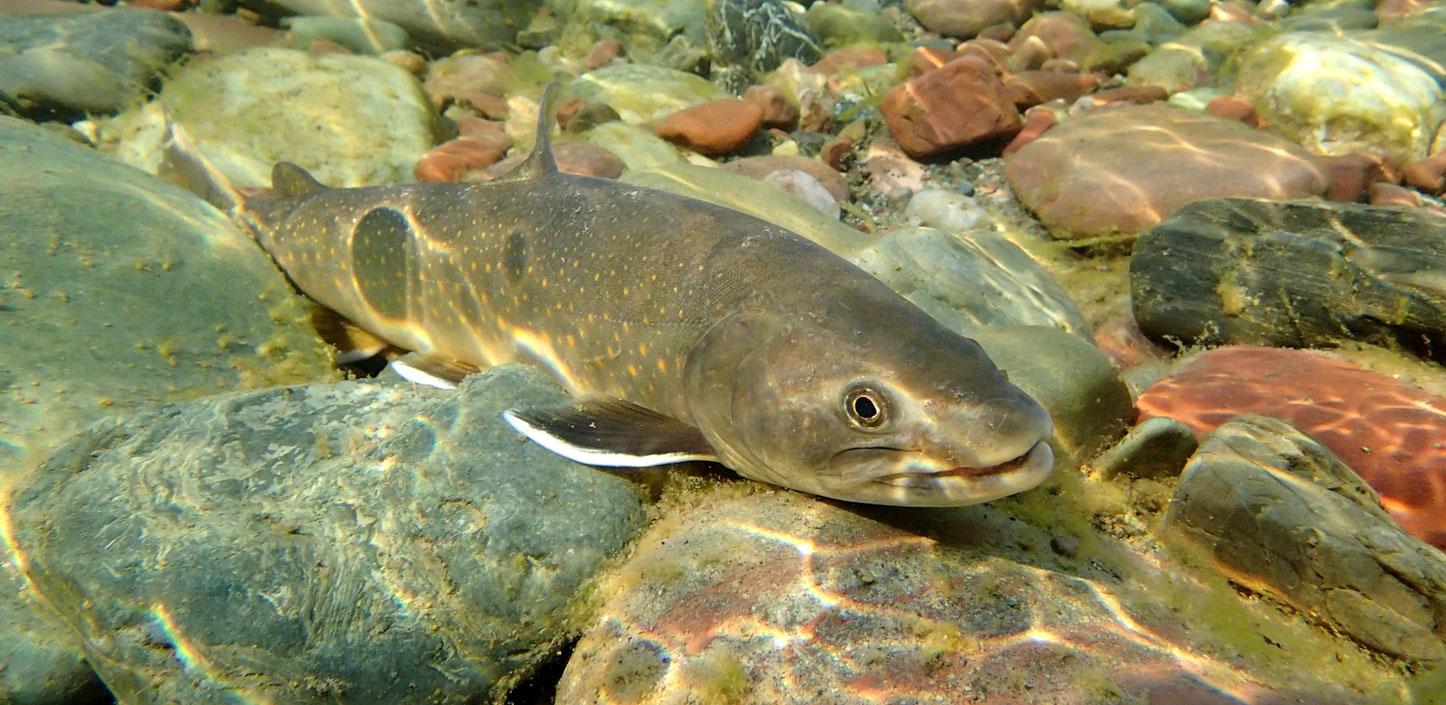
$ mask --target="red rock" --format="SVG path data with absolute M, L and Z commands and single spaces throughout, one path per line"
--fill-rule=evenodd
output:
M 875 47 L 855 45 L 840 48 L 829 51 L 817 62 L 808 67 L 810 71 L 830 76 L 841 71 L 883 64 L 888 62 L 888 57 L 882 50 Z
M 1101 43 L 1085 20 L 1068 12 L 1051 11 L 1038 14 L 1025 23 L 1011 39 L 1008 45 L 1011 51 L 1017 50 L 1034 36 L 1045 42 L 1055 56 L 1081 61 Z
M 948 36 L 962 38 L 974 37 L 987 27 L 1021 21 L 1044 4 L 1043 0 L 909 0 L 906 4 L 911 14 L 928 30 Z
M 566 130 L 572 119 L 584 105 L 585 103 L 581 98 L 573 97 L 559 103 L 555 112 L 555 118 L 560 128 Z
M 1383 159 L 1374 155 L 1357 153 L 1343 156 L 1322 156 L 1318 158 L 1327 175 L 1329 184 L 1324 196 L 1331 200 L 1346 202 L 1364 201 L 1374 183 L 1388 180 L 1385 175 Z
M 764 179 L 770 174 L 779 170 L 790 169 L 804 172 L 818 181 L 840 203 L 849 197 L 849 189 L 845 177 L 821 160 L 802 156 L 769 155 L 743 158 L 728 162 L 723 168 L 728 171 L 745 175 L 760 180 Z
M 1095 89 L 1099 84 L 1100 80 L 1098 76 L 1091 74 L 1039 71 L 1026 71 L 1004 77 L 1005 92 L 1016 106 L 1023 108 L 1058 99 L 1071 102 Z
M 1384 206 L 1395 206 L 1415 208 L 1422 206 L 1423 202 L 1419 194 L 1412 190 L 1390 183 L 1378 182 L 1370 185 L 1368 201 L 1371 205 Z
M 415 165 L 414 174 L 419 181 L 429 182 L 448 181 L 458 181 L 468 172 L 481 169 L 494 164 L 503 157 L 506 149 L 499 149 L 482 141 L 466 137 L 459 137 L 436 147 L 425 154 Z
M 179 11 L 185 9 L 193 4 L 192 0 L 129 0 L 127 7 L 159 10 L 169 12 Z
M 956 49 L 957 53 L 956 57 L 973 56 L 981 59 L 988 63 L 997 73 L 1003 73 L 1008 62 L 1010 49 L 1004 43 L 984 38 L 976 38 L 960 44 Z
M 720 155 L 727 154 L 741 147 L 762 126 L 764 114 L 763 109 L 752 103 L 735 99 L 720 99 L 687 108 L 665 116 L 655 131 L 660 137 L 706 155 Z
M 908 61 L 910 77 L 917 77 L 941 67 L 960 56 L 957 52 L 937 47 L 918 47 L 912 53 Z
M 603 178 L 618 178 L 626 168 L 621 159 L 604 147 L 585 142 L 553 142 L 554 157 L 560 171 L 570 174 Z M 486 182 L 507 175 L 523 163 L 527 155 L 522 152 L 507 157 L 484 170 L 470 171 L 463 180 Z
M 1168 97 L 1168 93 L 1164 89 L 1157 86 L 1127 86 L 1103 90 L 1091 95 L 1091 100 L 1098 106 L 1121 103 L 1141 105 L 1163 101 Z
M 1025 114 L 1023 126 L 1021 130 L 1002 152 L 1007 155 L 1017 151 L 1037 139 L 1046 131 L 1058 123 L 1058 117 L 1050 110 L 1039 109 L 1030 111 Z
M 475 105 L 481 95 L 498 97 L 506 95 L 510 69 L 506 62 L 489 55 L 458 55 L 436 61 L 431 64 L 424 82 L 424 90 L 439 109 L 460 101 Z
M 1241 346 L 1220 348 L 1196 355 L 1172 374 L 1144 391 L 1136 405 L 1140 419 L 1158 416 L 1172 417 L 1191 427 L 1202 438 L 1229 418 L 1248 413 L 1274 417 L 1292 424 L 1327 447 L 1381 494 L 1384 507 L 1408 532 L 1436 546 L 1446 548 L 1446 399 L 1318 352 Z
M 512 144 L 511 138 L 506 134 L 505 127 L 502 123 L 475 116 L 460 117 L 456 120 L 459 136 L 471 138 L 496 147 L 504 152 L 510 148 Z
M 1205 108 L 1205 112 L 1220 117 L 1237 121 L 1254 128 L 1260 128 L 1263 124 L 1253 105 L 1246 99 L 1236 96 L 1220 96 L 1210 101 Z
M 623 46 L 620 40 L 613 38 L 606 38 L 598 41 L 591 47 L 584 60 L 584 64 L 589 71 L 607 65 L 622 54 Z
M 762 85 L 753 85 L 746 90 L 743 96 L 744 100 L 759 106 L 763 111 L 763 125 L 772 128 L 789 129 L 796 125 L 799 117 L 799 109 L 778 90 L 770 86 Z
M 1425 193 L 1436 195 L 1440 195 L 1446 187 L 1446 151 L 1415 162 L 1405 167 L 1402 173 L 1405 182 Z
M 892 135 L 906 153 L 915 158 L 933 155 L 986 141 L 1012 137 L 1022 126 L 1020 115 L 1005 94 L 1002 82 L 985 62 L 973 57 L 964 57 L 894 88 L 885 96 L 881 110 Z

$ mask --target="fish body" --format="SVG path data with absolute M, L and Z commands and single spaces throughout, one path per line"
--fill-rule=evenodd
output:
M 244 206 L 256 238 L 303 293 L 386 342 L 457 372 L 511 362 L 535 363 L 553 374 L 575 399 L 564 407 L 508 411 L 512 425 L 555 452 L 595 465 L 639 466 L 694 459 L 717 460 L 747 477 L 839 499 L 901 505 L 957 505 L 983 501 L 1036 486 L 1052 469 L 1049 416 L 1038 403 L 1010 384 L 977 344 L 945 328 L 867 273 L 796 233 L 745 214 L 670 193 L 559 172 L 551 160 L 545 109 L 537 147 L 519 176 L 486 184 L 431 183 L 371 188 L 326 188 L 292 165 L 277 165 L 272 196 L 252 198 Z

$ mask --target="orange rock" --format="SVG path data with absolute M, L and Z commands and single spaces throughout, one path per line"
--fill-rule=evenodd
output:
M 810 71 L 826 75 L 832 75 L 844 70 L 859 68 L 887 63 L 888 57 L 882 50 L 875 47 L 870 47 L 856 45 L 839 48 L 829 51 L 817 62 L 808 67 Z
M 911 77 L 917 77 L 941 67 L 960 56 L 957 52 L 936 47 L 918 47 L 911 54 L 909 65 L 909 72 Z
M 1009 59 L 1010 51 L 1008 45 L 997 41 L 981 38 L 977 38 L 961 43 L 956 49 L 959 57 L 972 56 L 985 60 L 997 73 L 1002 73 Z
M 656 129 L 658 136 L 703 154 L 713 156 L 727 154 L 741 147 L 762 126 L 764 115 L 763 109 L 750 102 L 734 99 L 723 99 L 711 101 L 666 115 Z
M 621 159 L 604 147 L 585 142 L 553 142 L 554 155 L 559 171 L 570 174 L 603 178 L 616 178 L 621 175 L 625 167 Z M 491 181 L 508 174 L 522 164 L 527 155 L 520 153 L 508 157 L 492 165 L 486 169 L 469 172 L 463 180 L 469 181 Z
M 1022 126 L 1021 116 L 1005 94 L 1002 82 L 987 63 L 975 57 L 963 57 L 927 74 L 910 80 L 890 91 L 883 100 L 881 110 L 892 135 L 906 153 L 915 158 L 933 155 L 986 141 L 1012 137 Z
M 1390 183 L 1378 182 L 1371 185 L 1369 192 L 1369 204 L 1380 206 L 1420 207 L 1423 203 L 1419 194 L 1412 190 Z
M 1255 128 L 1260 128 L 1263 123 L 1251 103 L 1246 99 L 1236 96 L 1220 96 L 1210 101 L 1205 108 L 1205 112 L 1224 118 L 1238 121 Z
M 1116 103 L 1145 104 L 1163 101 L 1168 97 L 1168 93 L 1162 88 L 1155 86 L 1142 86 L 1128 86 L 1103 90 L 1091 95 L 1091 100 L 1097 105 L 1102 106 Z
M 623 46 L 620 40 L 613 38 L 601 39 L 593 45 L 585 58 L 584 63 L 588 70 L 593 70 L 606 65 L 622 54 Z
M 772 128 L 790 129 L 797 124 L 799 113 L 798 107 L 791 102 L 779 91 L 771 86 L 761 85 L 753 85 L 746 90 L 743 96 L 744 100 L 758 105 L 763 111 L 763 125 Z
M 1030 110 L 1025 115 L 1022 129 L 1004 149 L 1003 154 L 1007 155 L 1017 151 L 1037 139 L 1046 131 L 1058 123 L 1058 119 L 1052 111 L 1044 109 Z
M 414 174 L 420 182 L 458 181 L 468 172 L 481 169 L 493 164 L 502 158 L 505 150 L 476 139 L 465 137 L 459 137 L 436 147 L 425 154 L 415 165 Z
M 1099 85 L 1100 80 L 1098 76 L 1090 74 L 1044 71 L 1026 71 L 1004 77 L 1006 93 L 1014 104 L 1021 108 L 1028 107 L 1057 99 L 1072 102 L 1081 96 L 1090 93 Z
M 1406 183 L 1428 194 L 1440 195 L 1446 187 L 1446 151 L 1412 163 L 1403 170 L 1402 175 Z
M 1360 153 L 1347 155 L 1319 157 L 1319 161 L 1327 176 L 1328 186 L 1324 196 L 1330 200 L 1346 202 L 1356 202 L 1363 201 L 1375 183 L 1389 181 L 1385 176 L 1383 160 L 1377 156 Z
M 505 152 L 512 144 L 511 138 L 506 134 L 505 127 L 502 123 L 476 116 L 460 117 L 456 121 L 459 137 L 466 137 L 474 139 Z
M 844 176 L 821 160 L 802 156 L 769 155 L 736 159 L 723 166 L 724 170 L 762 180 L 772 173 L 780 170 L 789 169 L 803 172 L 814 178 L 838 201 L 845 201 L 849 196 L 849 189 Z
M 1381 494 L 1385 508 L 1408 532 L 1436 546 L 1446 548 L 1446 399 L 1320 353 L 1301 350 L 1232 346 L 1201 353 L 1141 395 L 1136 405 L 1140 419 L 1165 415 L 1187 424 L 1201 438 L 1232 417 L 1248 413 L 1273 417 L 1290 423 L 1327 447 Z

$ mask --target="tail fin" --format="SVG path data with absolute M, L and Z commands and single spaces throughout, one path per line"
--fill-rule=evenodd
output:
M 202 154 L 183 129 L 162 106 L 167 133 L 162 150 L 162 160 L 159 170 L 163 177 L 193 192 L 230 216 L 236 216 L 245 200 L 231 181 L 211 162 Z

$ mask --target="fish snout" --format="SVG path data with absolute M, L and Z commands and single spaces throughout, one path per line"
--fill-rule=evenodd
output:
M 1005 465 L 1022 458 L 1052 437 L 1054 426 L 1052 418 L 1042 405 L 1030 398 L 1022 395 L 995 399 L 972 409 L 965 409 L 938 426 L 937 440 L 941 458 L 947 465 L 959 469 L 987 469 Z

